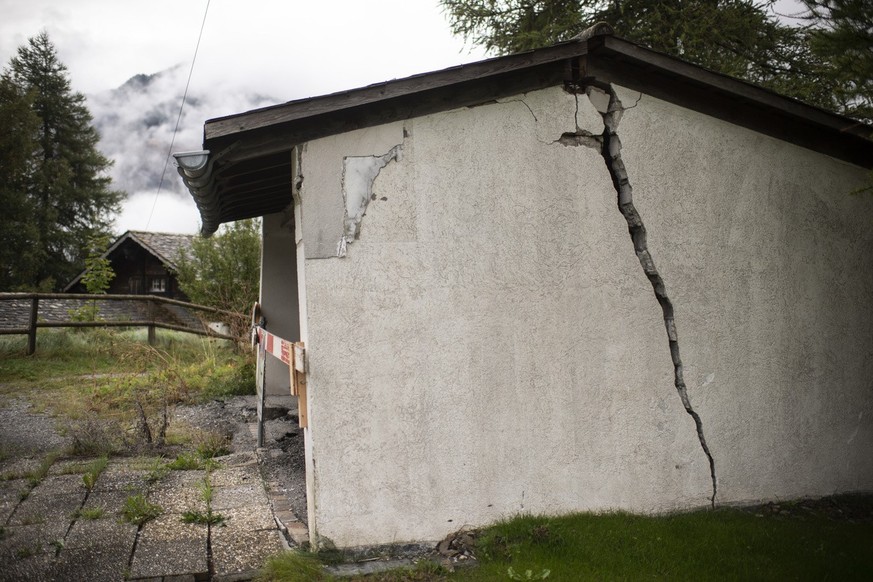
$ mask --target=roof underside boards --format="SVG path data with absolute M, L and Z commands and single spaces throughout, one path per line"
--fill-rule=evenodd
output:
M 343 92 L 288 103 L 207 121 L 204 128 L 204 150 L 209 150 L 213 163 L 207 187 L 193 188 L 181 167 L 180 171 L 200 208 L 203 234 L 212 234 L 221 223 L 282 211 L 291 201 L 292 147 L 312 139 L 455 108 L 485 103 L 499 98 L 556 85 L 581 85 L 594 81 L 614 83 L 864 167 L 873 167 L 873 129 L 853 120 L 827 112 L 739 80 L 701 68 L 610 35 L 596 35 L 587 39 L 570 41 L 542 49 L 492 59 Z

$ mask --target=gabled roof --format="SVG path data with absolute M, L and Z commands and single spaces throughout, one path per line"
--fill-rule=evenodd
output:
M 194 235 L 190 235 L 129 230 L 113 242 L 100 257 L 107 258 L 126 241 L 130 240 L 137 244 L 160 261 L 170 270 L 175 270 L 179 259 L 183 251 L 189 252 Z M 64 289 L 64 293 L 80 282 L 86 271 L 81 271 Z
M 455 108 L 481 104 L 502 97 L 562 84 L 579 86 L 592 81 L 615 83 L 708 115 L 868 168 L 873 167 L 873 127 L 778 94 L 761 87 L 700 67 L 613 36 L 610 27 L 599 24 L 573 40 L 547 47 L 318 97 L 309 98 L 206 121 L 204 128 L 203 151 L 176 155 L 180 172 L 201 213 L 203 235 L 210 235 L 223 223 L 280 211 L 291 202 L 292 162 L 291 151 L 295 145 L 317 138 Z

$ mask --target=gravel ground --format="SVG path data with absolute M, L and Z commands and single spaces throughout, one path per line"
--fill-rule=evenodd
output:
M 277 417 L 265 423 L 265 451 L 262 457 L 261 469 L 265 481 L 273 481 L 287 498 L 294 514 L 306 524 L 305 469 L 302 430 L 298 428 L 296 408 L 271 405 L 268 399 L 268 414 Z M 22 461 L 38 459 L 47 452 L 64 449 L 71 440 L 58 432 L 59 418 L 36 412 L 29 403 L 21 399 L 5 399 L 0 401 L 0 473 Z M 256 438 L 253 432 L 257 420 L 255 396 L 242 396 L 223 401 L 213 401 L 198 405 L 177 406 L 171 417 L 170 424 L 183 423 L 189 427 L 227 435 L 231 441 L 231 452 L 250 451 L 256 449 Z
M 46 452 L 63 448 L 69 445 L 69 439 L 60 435 L 56 428 L 57 419 L 49 415 L 36 412 L 31 404 L 21 399 L 12 399 L 0 402 L 0 451 L 5 456 L 37 456 Z

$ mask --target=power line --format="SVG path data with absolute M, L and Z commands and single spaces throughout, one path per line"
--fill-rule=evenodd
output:
M 170 144 L 166 155 L 165 162 L 157 190 L 154 198 L 152 207 L 144 230 L 148 230 L 157 203 L 158 197 L 161 192 L 170 159 L 186 101 L 188 92 L 202 37 L 208 13 L 211 0 L 207 0 L 203 18 L 186 84 L 172 136 Z

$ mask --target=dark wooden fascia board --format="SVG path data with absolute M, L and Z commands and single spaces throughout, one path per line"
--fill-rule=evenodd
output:
M 617 84 L 701 113 L 867 168 L 873 167 L 873 142 L 869 138 L 872 128 L 861 123 L 779 95 L 768 90 L 721 74 L 705 70 L 676 59 L 612 37 L 594 39 L 598 45 L 589 47 L 589 53 L 583 63 L 583 75 L 598 80 Z
M 564 43 L 533 51 L 495 58 L 396 80 L 380 83 L 357 89 L 311 98 L 299 100 L 235 115 L 208 120 L 204 127 L 205 142 L 224 137 L 328 114 L 334 115 L 341 111 L 455 86 L 471 81 L 477 81 L 556 62 L 585 53 L 587 46 L 585 42 L 569 41 Z
M 502 75 L 493 75 L 407 94 L 380 101 L 318 113 L 307 117 L 209 141 L 203 146 L 215 152 L 235 143 L 234 151 L 228 156 L 228 161 L 238 162 L 289 151 L 295 145 L 325 136 L 338 134 L 399 120 L 403 120 L 456 108 L 478 105 L 499 98 L 562 84 L 568 78 L 568 59 L 510 71 Z

